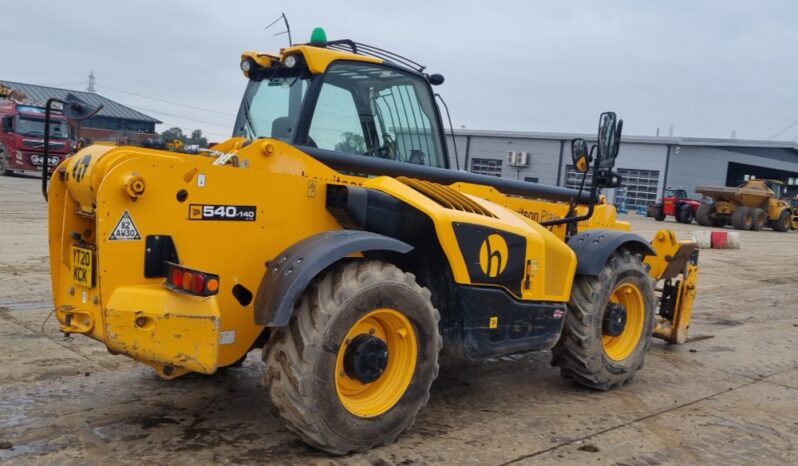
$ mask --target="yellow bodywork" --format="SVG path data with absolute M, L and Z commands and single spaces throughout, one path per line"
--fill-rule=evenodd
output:
M 148 363 L 170 378 L 186 371 L 212 373 L 219 367 L 232 364 L 248 351 L 263 328 L 253 323 L 252 303 L 242 306 L 229 291 L 238 283 L 255 293 L 264 272 L 264 263 L 298 241 L 313 234 L 342 228 L 325 207 L 325 185 L 329 182 L 362 186 L 386 192 L 426 213 L 432 220 L 456 283 L 471 283 L 452 225 L 456 222 L 478 224 L 523 236 L 527 242 L 526 258 L 535 264 L 531 285 L 522 289 L 522 299 L 565 302 L 569 299 L 576 263 L 574 252 L 563 242 L 564 228 L 546 229 L 531 219 L 564 216 L 567 205 L 503 195 L 495 189 L 461 183 L 450 185 L 493 215 L 489 216 L 447 208 L 393 177 L 365 178 L 340 174 L 287 143 L 263 138 L 243 148 L 242 138 L 233 138 L 215 147 L 220 152 L 236 152 L 239 166 L 212 164 L 216 158 L 132 147 L 90 146 L 72 157 L 56 170 L 50 190 L 50 234 L 52 277 L 58 318 L 65 331 L 84 333 L 105 343 L 109 349 Z M 181 264 L 221 276 L 220 294 L 210 297 L 196 297 L 166 289 L 163 278 L 144 278 L 144 237 L 166 233 L 176 238 Z M 199 222 L 190 220 L 189 205 L 257 205 L 257 216 L 254 222 Z M 93 287 L 80 286 L 73 281 L 71 247 L 77 245 L 95 251 L 95 279 Z M 614 207 L 601 203 L 586 227 L 608 226 L 628 230 L 626 223 L 616 221 Z M 142 239 L 114 240 L 109 238 L 124 215 L 128 214 Z M 182 202 L 177 199 L 183 189 L 186 197 Z M 75 242 L 73 232 L 80 234 L 81 242 Z
M 691 241 L 678 241 L 673 231 L 663 229 L 657 232 L 652 242 L 652 247 L 658 254 L 646 257 L 645 262 L 650 268 L 650 275 L 657 281 L 666 280 L 666 286 L 671 286 L 670 281 L 676 278 L 681 278 L 679 285 L 674 287 L 673 306 L 673 315 L 669 318 L 659 316 L 654 332 L 654 336 L 675 344 L 681 344 L 686 341 L 691 320 L 693 303 L 698 276 L 698 265 L 693 255 L 697 253 L 697 245 Z
M 460 183 L 445 186 L 424 181 L 383 176 L 367 177 L 339 173 L 291 145 L 275 139 L 232 138 L 215 146 L 216 155 L 194 155 L 134 147 L 89 146 L 68 159 L 54 171 L 49 194 L 49 236 L 53 292 L 58 320 L 65 332 L 83 333 L 104 343 L 109 350 L 149 364 L 168 379 L 192 371 L 209 374 L 244 357 L 264 330 L 253 321 L 253 302 L 236 298 L 232 291 L 237 285 L 255 294 L 265 271 L 264 264 L 300 240 L 319 233 L 343 228 L 325 206 L 326 184 L 353 185 L 381 191 L 408 204 L 430 218 L 456 284 L 472 284 L 453 226 L 458 223 L 474 224 L 521 236 L 526 242 L 525 258 L 527 286 L 519 286 L 521 300 L 568 302 L 577 264 L 575 253 L 565 242 L 565 226 L 543 227 L 538 222 L 566 216 L 568 204 L 506 195 L 488 186 Z M 147 278 L 144 273 L 147 236 L 170 235 L 175 241 L 181 265 L 220 276 L 219 293 L 205 298 L 167 289 L 164 277 Z M 335 59 L 381 62 L 372 57 L 307 46 L 295 46 L 280 54 L 302 53 L 312 73 L 321 73 Z M 196 221 L 196 207 L 217 206 L 255 206 L 252 221 Z M 629 230 L 628 223 L 616 220 L 616 210 L 602 198 L 590 219 L 579 223 L 579 229 L 602 228 Z M 76 280 L 87 269 L 73 263 L 74 247 L 91 252 L 92 277 Z M 241 58 L 251 58 L 260 66 L 268 66 L 278 56 L 246 51 Z M 216 164 L 219 153 L 233 154 L 232 163 Z M 374 402 L 366 411 L 377 414 L 380 404 Z M 684 307 L 693 297 L 688 292 L 683 298 Z M 585 213 L 586 206 L 577 206 L 577 214 Z M 686 329 L 689 311 L 680 325 Z M 490 263 L 482 263 L 483 270 L 490 270 Z

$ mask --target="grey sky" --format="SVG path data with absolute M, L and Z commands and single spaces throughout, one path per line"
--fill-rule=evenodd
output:
M 593 131 L 599 112 L 614 109 L 625 121 L 626 134 L 653 135 L 659 126 L 664 136 L 672 123 L 678 136 L 728 137 L 733 129 L 739 138 L 798 139 L 798 26 L 798 1 L 458 1 L 444 2 L 405 0 L 401 2 L 345 1 L 312 2 L 308 1 L 57 1 L 3 0 L 3 51 L 0 63 L 0 79 L 84 90 L 89 70 L 95 71 L 99 93 L 186 130 L 199 127 L 216 140 L 229 135 L 245 81 L 238 67 L 241 50 L 275 50 L 287 44 L 285 36 L 271 36 L 279 27 L 264 32 L 263 28 L 285 10 L 296 42 L 306 42 L 314 26 L 324 26 L 330 39 L 348 38 L 386 48 L 426 64 L 430 72 L 442 72 L 447 82 L 438 88 L 449 104 L 455 127 L 539 131 Z M 119 92 L 123 91 L 214 110 L 200 111 Z

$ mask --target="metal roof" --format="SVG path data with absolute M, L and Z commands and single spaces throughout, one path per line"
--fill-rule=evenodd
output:
M 4 83 L 10 88 L 24 92 L 28 99 L 39 102 L 43 105 L 49 98 L 54 97 L 64 99 L 69 92 L 92 105 L 97 105 L 102 104 L 103 106 L 98 115 L 104 117 L 146 122 L 159 124 L 161 121 L 142 113 L 95 93 L 79 91 L 8 81 L 0 80 L 0 82 Z
M 687 137 L 672 137 L 638 136 L 624 134 L 621 142 L 632 143 L 691 146 L 740 147 L 775 148 L 791 149 L 798 151 L 798 144 L 794 141 L 752 140 L 736 139 Z M 513 131 L 456 129 L 453 135 L 458 136 L 492 137 L 499 138 L 534 139 L 565 140 L 580 138 L 591 141 L 597 138 L 596 134 L 570 133 Z

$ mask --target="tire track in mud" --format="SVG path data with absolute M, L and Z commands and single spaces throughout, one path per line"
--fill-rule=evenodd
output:
M 551 447 L 517 457 L 511 460 L 495 465 L 496 466 L 506 466 L 526 460 L 572 445 L 579 444 L 589 439 L 638 423 L 675 411 L 698 404 L 703 401 L 712 399 L 730 392 L 759 383 L 766 383 L 776 385 L 790 389 L 797 390 L 797 388 L 765 380 L 764 379 L 786 372 L 798 369 L 798 365 L 790 368 L 781 370 L 770 374 L 754 378 L 747 376 L 744 377 L 753 379 L 751 381 L 705 396 L 695 400 L 633 419 L 608 428 L 604 429 L 564 442 L 559 443 Z

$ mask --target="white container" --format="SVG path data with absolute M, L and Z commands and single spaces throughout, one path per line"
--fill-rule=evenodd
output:
M 692 237 L 693 235 L 693 239 L 697 244 L 699 249 L 707 249 L 711 248 L 711 232 L 706 230 L 698 230 L 693 232 Z M 739 233 L 738 238 L 739 240 Z
M 740 249 L 740 232 L 728 232 L 727 243 L 727 249 Z

